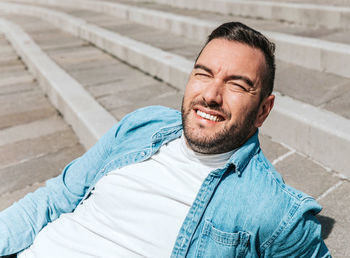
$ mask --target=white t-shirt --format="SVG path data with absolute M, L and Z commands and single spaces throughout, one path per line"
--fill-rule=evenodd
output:
M 202 183 L 210 171 L 223 166 L 227 161 L 233 152 L 211 155 L 205 155 L 194 152 L 188 148 L 183 136 L 180 138 L 162 146 L 159 152 L 146 161 L 128 166 L 112 171 L 98 181 L 90 197 L 77 207 L 73 213 L 63 214 L 60 218 L 46 226 L 37 236 L 32 246 L 20 253 L 18 257 L 22 258 L 45 257 L 72 257 L 76 258 L 91 257 L 169 257 L 182 224 L 189 210 Z

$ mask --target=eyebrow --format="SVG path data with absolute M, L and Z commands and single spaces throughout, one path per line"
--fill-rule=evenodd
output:
M 213 75 L 213 73 L 211 69 L 203 65 L 199 64 L 195 64 L 194 69 L 200 69 L 204 70 L 210 74 Z
M 232 75 L 228 77 L 227 80 L 241 80 L 245 82 L 252 88 L 253 88 L 254 84 L 248 77 L 237 75 Z
M 240 75 L 232 75 L 228 77 L 227 80 L 241 80 L 248 84 L 250 87 L 254 87 L 254 83 L 248 77 Z M 204 70 L 210 74 L 211 75 L 213 75 L 213 73 L 211 69 L 201 64 L 195 64 L 194 69 L 200 69 Z

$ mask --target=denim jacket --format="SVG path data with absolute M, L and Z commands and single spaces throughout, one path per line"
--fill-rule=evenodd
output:
M 314 215 L 321 210 L 320 205 L 311 197 L 284 184 L 283 180 L 263 154 L 259 146 L 258 131 L 249 140 L 234 153 L 225 166 L 212 171 L 205 179 L 188 213 L 178 234 L 171 257 L 331 257 L 321 237 L 321 227 Z M 72 212 L 89 194 L 98 180 L 103 176 L 114 169 L 145 160 L 158 151 L 163 144 L 181 136 L 182 132 L 181 115 L 179 111 L 159 106 L 153 106 L 138 110 L 126 116 L 99 140 L 97 144 L 89 150 L 81 157 L 69 163 L 58 177 L 48 180 L 45 186 L 30 194 L 0 213 L 0 255 L 15 253 L 31 245 L 36 235 L 47 223 L 55 220 L 63 213 Z

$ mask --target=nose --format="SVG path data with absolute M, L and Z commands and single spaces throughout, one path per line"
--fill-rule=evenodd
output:
M 205 88 L 202 94 L 203 99 L 209 106 L 212 105 L 222 105 L 223 98 L 222 97 L 222 91 L 223 89 L 222 84 L 219 80 L 215 80 L 206 87 Z

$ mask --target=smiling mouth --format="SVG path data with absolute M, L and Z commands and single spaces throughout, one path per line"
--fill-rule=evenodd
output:
M 225 120 L 220 116 L 211 115 L 202 111 L 198 110 L 197 109 L 196 114 L 199 116 L 206 119 L 211 121 L 218 122 Z

